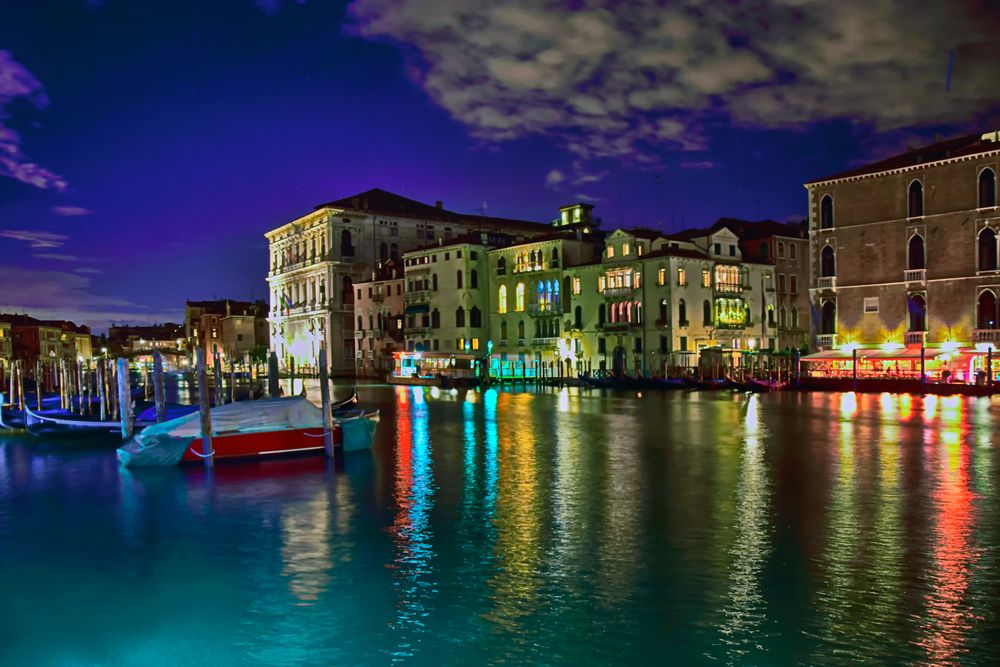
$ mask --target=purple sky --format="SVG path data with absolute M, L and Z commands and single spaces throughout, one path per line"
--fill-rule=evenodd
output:
M 102 328 L 110 321 L 149 322 L 182 317 L 184 299 L 264 296 L 267 261 L 262 233 L 326 201 L 376 186 L 458 210 L 549 221 L 563 202 L 591 199 L 607 226 L 644 225 L 669 230 L 710 223 L 720 216 L 790 218 L 805 215 L 803 182 L 941 135 L 1000 127 L 998 97 L 1000 8 L 989 2 L 925 3 L 920 11 L 904 0 L 820 2 L 660 3 L 601 3 L 465 2 L 234 0 L 193 1 L 37 0 L 0 4 L 0 308 L 73 319 Z M 956 60 L 948 89 L 948 60 L 953 49 Z

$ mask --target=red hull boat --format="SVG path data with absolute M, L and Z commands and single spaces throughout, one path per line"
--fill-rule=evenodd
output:
M 285 456 L 324 451 L 324 433 L 322 428 L 306 428 L 301 429 L 213 435 L 211 440 L 215 460 L 242 459 L 276 456 Z M 201 438 L 196 438 L 181 457 L 181 463 L 202 461 L 203 442 Z M 339 426 L 335 424 L 332 430 L 334 446 L 342 445 L 342 432 Z

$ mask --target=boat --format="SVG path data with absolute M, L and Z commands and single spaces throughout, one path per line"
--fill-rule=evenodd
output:
M 211 409 L 212 432 L 211 453 L 215 461 L 270 458 L 274 456 L 324 453 L 325 445 L 322 410 L 300 396 L 231 403 Z M 199 413 L 193 413 L 176 419 L 147 427 L 117 451 L 119 461 L 125 466 L 161 466 L 200 461 L 205 457 Z M 350 449 L 359 449 L 370 445 L 377 419 L 377 410 L 373 420 L 370 413 L 333 419 L 332 432 L 334 446 L 345 446 L 345 422 L 350 433 Z
M 718 390 L 732 388 L 732 383 L 728 380 L 724 378 L 719 378 L 715 379 L 688 379 L 686 381 L 691 388 L 702 390 Z
M 768 380 L 751 379 L 747 381 L 751 391 L 765 392 L 774 391 L 781 391 L 788 388 L 788 383 L 784 381 Z

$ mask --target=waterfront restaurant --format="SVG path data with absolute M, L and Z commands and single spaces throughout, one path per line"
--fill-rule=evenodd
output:
M 390 384 L 422 385 L 477 384 L 480 376 L 479 367 L 479 357 L 473 354 L 450 352 L 451 353 L 411 351 L 398 351 L 393 353 L 394 361 L 394 368 L 389 379 Z
M 935 346 L 907 346 L 889 343 L 876 347 L 864 347 L 848 343 L 837 349 L 824 350 L 801 358 L 801 373 L 803 377 L 842 379 L 889 379 L 914 380 L 938 383 L 950 383 L 983 384 L 987 382 L 991 369 L 996 380 L 995 350 L 991 344 L 978 344 L 974 347 L 964 346 L 957 343 L 945 343 Z

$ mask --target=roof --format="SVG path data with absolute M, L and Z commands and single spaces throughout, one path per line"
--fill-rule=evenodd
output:
M 25 314 L 10 314 L 0 313 L 0 322 L 7 323 L 13 326 L 22 327 L 36 327 L 40 326 L 60 329 L 65 332 L 72 332 L 80 334 L 90 334 L 90 328 L 84 325 L 78 325 L 73 322 L 61 320 L 41 320 Z
M 548 229 L 548 223 L 473 214 L 465 214 L 454 212 L 437 205 L 431 205 L 378 188 L 374 188 L 367 191 L 350 196 L 317 205 L 313 209 L 336 208 L 360 210 L 373 213 L 446 222 L 461 222 L 503 227 L 513 227 L 534 230 Z
M 632 262 L 658 258 L 663 257 L 680 257 L 704 260 L 709 259 L 708 255 L 696 250 L 666 247 L 661 249 L 644 254 L 645 255 L 623 258 L 617 258 L 610 260 L 603 258 L 566 267 L 567 268 L 585 267 L 599 265 L 607 265 L 611 268 Z
M 788 223 L 779 222 L 769 219 L 758 221 L 751 221 L 734 218 L 722 217 L 709 227 L 685 230 L 679 232 L 672 237 L 682 240 L 690 240 L 696 238 L 708 236 L 724 228 L 728 229 L 742 240 L 763 239 L 778 236 L 807 239 L 806 225 L 805 221 Z
M 974 155 L 980 153 L 1000 151 L 1000 144 L 997 140 L 997 132 L 992 132 L 985 134 L 972 134 L 937 142 L 920 148 L 914 148 L 888 158 L 829 176 L 809 181 L 805 184 L 809 185 L 847 178 L 868 175 L 916 166 L 948 159 Z

